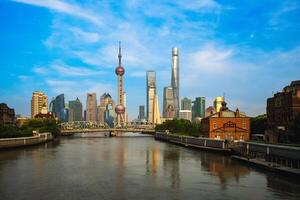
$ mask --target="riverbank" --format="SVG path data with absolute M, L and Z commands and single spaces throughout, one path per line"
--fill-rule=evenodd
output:
M 215 140 L 207 138 L 198 138 L 187 136 L 183 136 L 170 134 L 160 133 L 155 133 L 155 139 L 172 143 L 188 147 L 196 148 L 205 150 L 222 152 L 223 153 L 230 153 L 231 150 L 226 143 L 225 140 Z
M 52 141 L 54 137 L 53 136 L 51 133 L 41 133 L 35 136 L 29 137 L 10 138 L 0 139 L 0 149 L 13 148 L 22 147 L 27 146 L 40 144 L 45 143 L 49 141 Z
M 223 140 L 217 140 L 206 138 L 199 138 L 169 134 L 161 133 L 155 133 L 155 139 L 183 146 L 190 148 L 194 148 L 198 149 L 218 152 L 231 154 L 231 158 L 245 163 L 251 166 L 259 168 L 284 175 L 300 177 L 300 162 L 298 152 L 299 152 L 299 148 L 275 145 L 265 144 L 258 144 L 247 142 L 240 142 L 232 144 L 228 144 Z M 281 163 L 274 163 L 274 161 L 279 162 Z M 238 148 L 240 152 L 236 152 Z M 242 153 L 247 151 L 247 154 Z M 268 157 L 268 160 L 264 159 Z
M 282 175 L 287 175 L 293 177 L 295 176 L 300 177 L 300 169 L 291 168 L 287 167 L 272 163 L 273 162 L 268 162 L 262 159 L 250 158 L 249 159 L 241 156 L 231 156 L 232 159 L 240 161 L 248 164 L 252 166 L 277 173 L 284 174 Z

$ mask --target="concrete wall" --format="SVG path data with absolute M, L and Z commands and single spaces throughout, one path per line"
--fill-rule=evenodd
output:
M 182 136 L 169 134 L 159 133 L 155 133 L 155 138 L 160 140 L 164 140 L 166 141 L 179 143 L 187 145 L 196 146 L 206 148 L 211 148 L 223 150 L 228 149 L 225 140 L 216 140 L 208 138 L 198 138 L 186 136 Z
M 49 141 L 53 139 L 53 137 L 51 133 L 41 133 L 36 136 L 30 137 L 11 138 L 0 139 L 0 149 L 3 148 L 21 147 L 22 146 L 33 145 L 43 143 Z
M 294 147 L 278 145 L 266 144 L 262 144 L 247 142 L 240 142 L 241 148 L 245 150 L 243 151 L 248 151 L 249 153 L 253 152 L 256 153 L 260 153 L 265 154 L 269 156 L 278 156 L 283 158 L 296 160 L 300 160 L 300 148 L 298 147 Z

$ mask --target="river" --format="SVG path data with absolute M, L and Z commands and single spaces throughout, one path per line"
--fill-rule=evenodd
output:
M 231 160 L 229 156 L 190 149 L 163 142 L 156 141 L 151 137 L 126 137 L 104 138 L 85 138 L 71 137 L 38 146 L 11 150 L 0 151 L 0 200 L 15 199 L 26 199 L 30 200 L 41 199 L 49 200 L 64 199 L 149 199 L 242 199 L 300 199 L 300 184 L 289 178 L 248 167 L 247 165 Z

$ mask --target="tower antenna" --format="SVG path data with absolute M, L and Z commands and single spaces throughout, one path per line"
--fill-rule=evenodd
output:
M 119 62 L 119 66 L 121 66 L 121 57 L 122 59 L 121 50 L 121 41 L 119 41 L 119 52 L 118 56 Z

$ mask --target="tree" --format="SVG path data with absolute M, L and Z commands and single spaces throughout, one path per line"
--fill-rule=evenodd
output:
M 251 134 L 264 134 L 265 131 L 267 127 L 267 116 L 266 114 L 262 114 L 250 119 L 250 130 Z
M 172 133 L 176 134 L 194 136 L 199 136 L 200 132 L 200 125 L 196 123 L 192 123 L 191 121 L 182 119 L 175 119 L 173 120 L 168 120 L 161 124 L 156 126 L 156 131 L 163 131 L 168 130 Z

